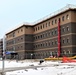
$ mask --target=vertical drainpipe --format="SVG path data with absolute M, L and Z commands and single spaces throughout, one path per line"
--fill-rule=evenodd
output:
M 60 19 L 59 17 L 58 24 L 58 58 L 60 55 L 61 49 L 60 51 L 61 47 L 60 39 L 61 41 L 60 36 Z

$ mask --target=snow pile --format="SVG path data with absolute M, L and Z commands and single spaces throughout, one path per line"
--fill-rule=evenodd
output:
M 69 65 L 69 64 L 68 62 L 65 66 L 64 64 L 59 62 L 46 61 L 41 64 L 42 65 L 46 65 L 46 67 L 35 68 L 29 69 L 18 70 L 16 71 L 7 72 L 6 75 L 32 75 L 30 74 L 35 75 L 75 75 L 76 73 L 76 65 Z M 5 61 L 5 68 L 16 67 L 28 66 L 32 65 L 36 66 L 39 65 L 39 62 L 35 62 L 23 61 L 19 62 L 13 61 Z M 0 68 L 2 68 L 2 61 L 0 61 Z M 62 65 L 57 65 L 55 64 L 59 64 L 58 63 Z M 71 63 L 74 64 L 76 63 Z M 50 65 L 53 64 L 52 66 Z M 48 65 L 48 66 L 47 67 L 47 65 Z

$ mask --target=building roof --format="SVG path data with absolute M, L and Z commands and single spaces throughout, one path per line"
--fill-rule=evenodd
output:
M 73 5 L 69 4 L 67 5 L 61 9 L 59 9 L 59 10 L 48 15 L 43 18 L 36 21 L 32 23 L 25 22 L 19 25 L 18 25 L 7 32 L 6 34 L 8 34 L 14 30 L 15 30 L 25 25 L 26 26 L 34 26 L 44 21 L 46 21 L 46 20 L 51 18 L 55 16 L 65 12 L 72 9 L 72 10 L 76 10 L 76 5 Z
M 6 32 L 6 35 L 12 32 L 13 31 L 14 31 L 24 26 L 29 26 L 29 27 L 33 26 L 31 23 L 25 22 L 23 23 L 22 23 L 11 29 Z
M 44 21 L 53 17 L 60 14 L 72 9 L 73 11 L 75 9 L 76 11 L 76 5 L 73 5 L 69 4 L 64 7 L 50 14 L 39 20 L 33 23 L 35 25 L 42 22 L 43 21 Z

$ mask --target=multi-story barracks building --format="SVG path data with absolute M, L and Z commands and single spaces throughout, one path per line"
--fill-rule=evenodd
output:
M 23 24 L 20 26 L 6 33 L 6 51 L 8 51 L 12 53 L 9 55 L 7 55 L 7 58 L 14 58 L 18 57 L 20 59 L 29 59 L 36 58 L 38 59 L 48 57 L 51 55 L 54 56 L 64 56 L 64 55 L 68 56 L 72 56 L 76 55 L 76 7 L 71 5 L 70 5 L 66 6 L 67 7 L 61 9 L 54 13 L 38 21 L 33 24 Z

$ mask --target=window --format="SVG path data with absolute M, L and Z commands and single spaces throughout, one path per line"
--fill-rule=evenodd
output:
M 37 40 L 37 35 L 36 38 Z
M 7 44 L 8 46 L 8 41 Z
M 21 29 L 21 31 L 22 33 L 23 29 Z
M 47 47 L 47 42 L 46 45 Z
M 44 44 L 43 42 L 43 46 L 44 48 Z
M 53 20 L 52 22 L 52 26 L 54 24 Z
M 15 37 L 15 32 L 13 32 L 13 37 Z
M 50 22 L 48 22 L 48 26 L 50 26 Z
M 19 34 L 19 29 L 18 32 Z
M 44 41 L 44 46 L 46 46 L 46 43 Z
M 23 38 L 20 39 L 23 40 Z
M 52 46 L 54 44 L 52 40 Z
M 35 28 L 33 28 L 34 30 L 35 32 Z
M 51 37 L 51 31 L 49 31 L 50 35 Z
M 43 36 L 44 38 L 44 33 Z
M 42 34 L 41 37 L 42 39 Z
M 46 33 L 46 38 L 48 35 L 46 31 Z
M 19 42 L 19 39 L 18 40 Z
M 61 54 L 64 55 L 64 51 L 63 50 Z
M 43 27 L 44 29 L 44 25 L 43 23 Z
M 71 53 L 69 49 L 68 52 L 69 55 Z
M 64 55 L 66 55 L 66 51 L 64 49 L 62 53 Z
M 37 32 L 37 28 L 36 26 L 36 30 Z
M 42 26 L 41 24 L 41 28 L 42 30 Z
M 52 35 L 54 35 L 54 31 L 52 29 Z
M 65 28 L 63 26 L 62 31 L 65 32 Z
M 38 43 L 38 47 L 40 47 L 40 45 Z
M 7 37 L 8 39 L 8 34 Z
M 65 43 L 65 40 L 63 38 L 63 43 Z
M 66 19 L 69 19 L 69 15 L 66 15 Z
M 23 47 L 22 45 L 21 48 Z
M 69 54 L 69 50 L 67 50 L 67 54 Z
M 57 23 L 57 19 L 55 19 L 55 25 Z
M 55 34 L 57 34 L 57 29 L 55 29 Z
M 49 40 L 48 45 L 50 46 L 51 45 Z
M 38 29 L 39 31 L 39 26 Z
M 55 40 L 55 44 L 57 44 L 57 40 Z
M 69 27 L 67 25 L 67 31 L 69 31 Z
M 19 50 L 19 47 L 18 48 Z
M 46 22 L 46 26 L 47 28 L 47 24 Z
M 70 41 L 68 37 L 67 39 L 67 43 L 71 42 Z
M 69 40 L 70 39 L 67 39 L 67 44 Z
M 15 40 L 13 40 L 14 45 L 15 44 Z
M 52 52 L 52 56 L 54 56 L 54 52 Z
M 49 32 L 47 32 L 47 37 L 49 37 Z
M 64 21 L 64 15 L 62 18 L 62 21 Z
M 50 32 L 48 32 L 48 36 L 50 36 Z
M 42 48 L 42 43 L 41 46 Z
M 66 54 L 66 51 L 64 49 L 64 54 Z
M 37 49 L 37 44 L 36 47 Z
M 38 38 L 39 40 L 39 35 Z

